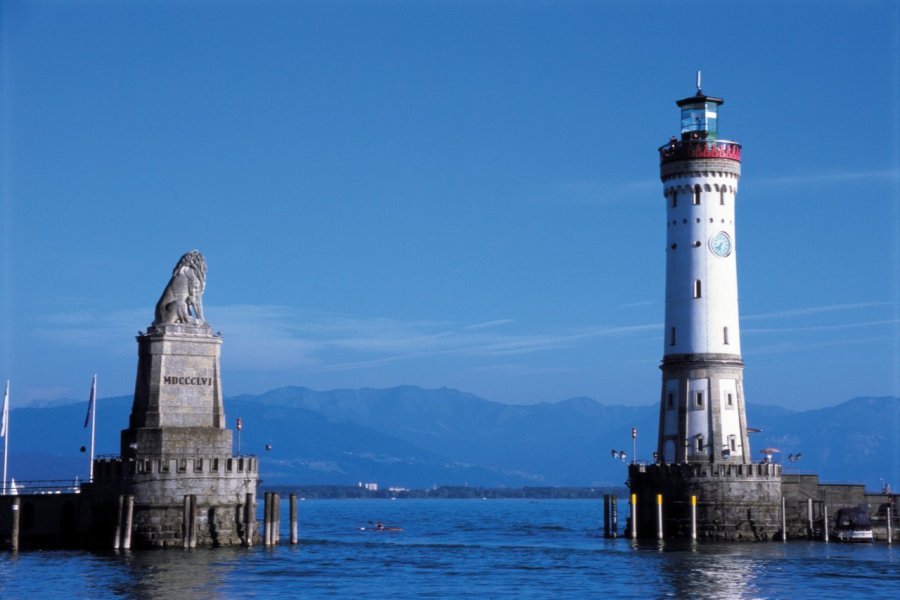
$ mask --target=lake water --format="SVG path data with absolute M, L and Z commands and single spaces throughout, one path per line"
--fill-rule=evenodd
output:
M 636 543 L 602 538 L 602 502 L 569 500 L 314 500 L 300 502 L 300 545 L 290 547 L 286 498 L 282 499 L 282 544 L 275 548 L 147 551 L 122 553 L 36 552 L 0 555 L 0 597 L 31 599 L 51 597 L 90 598 L 346 598 L 350 597 L 447 598 L 742 598 L 891 598 L 900 598 L 900 547 L 883 544 L 855 546 L 814 542 L 747 544 Z M 359 531 L 373 522 L 404 528 L 402 532 Z

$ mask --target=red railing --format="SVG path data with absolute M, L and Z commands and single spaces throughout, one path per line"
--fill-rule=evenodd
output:
M 720 158 L 741 161 L 741 146 L 737 142 L 713 140 L 696 140 L 682 141 L 674 140 L 659 148 L 661 164 L 677 160 L 701 158 Z

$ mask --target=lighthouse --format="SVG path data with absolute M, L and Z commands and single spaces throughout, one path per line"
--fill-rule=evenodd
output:
M 659 148 L 661 177 L 666 208 L 666 248 L 665 326 L 658 454 L 664 463 L 721 462 L 750 462 L 750 454 L 745 417 L 739 324 L 735 206 L 741 169 L 741 145 L 718 137 L 719 110 L 724 100 L 703 94 L 698 73 L 697 94 L 675 102 L 681 111 L 681 135 Z
M 652 463 L 637 461 L 629 466 L 630 530 L 633 537 L 687 537 L 732 540 L 771 540 L 780 529 L 782 466 L 766 461 L 753 462 L 749 444 L 744 395 L 739 317 L 737 259 L 739 247 L 734 214 L 742 163 L 740 143 L 719 137 L 719 112 L 724 100 L 703 93 L 698 72 L 696 94 L 676 101 L 681 113 L 680 133 L 658 148 L 665 215 L 665 258 L 666 262 L 664 339 L 657 453 Z

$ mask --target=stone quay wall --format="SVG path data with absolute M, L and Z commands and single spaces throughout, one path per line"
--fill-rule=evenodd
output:
M 781 467 L 776 464 L 720 464 L 686 463 L 676 464 L 630 465 L 629 470 L 629 487 L 636 500 L 638 538 L 655 538 L 658 534 L 658 495 L 662 495 L 662 512 L 663 534 L 665 538 L 691 538 L 692 496 L 696 496 L 697 539 L 739 541 L 762 541 L 772 539 L 781 531 Z
M 258 481 L 258 458 L 249 456 L 241 457 L 224 456 L 196 458 L 147 458 L 134 460 L 104 459 L 95 461 L 95 481 L 92 492 L 94 508 L 92 518 L 94 531 L 105 531 L 110 540 L 114 539 L 116 526 L 120 520 L 118 501 L 119 495 L 134 496 L 132 547 L 180 547 L 184 545 L 185 496 L 194 496 L 195 543 L 199 546 L 225 546 L 246 543 L 248 513 L 251 523 L 255 523 L 256 488 Z M 258 542 L 258 532 L 254 525 L 252 543 Z M 251 506 L 246 507 L 249 493 Z

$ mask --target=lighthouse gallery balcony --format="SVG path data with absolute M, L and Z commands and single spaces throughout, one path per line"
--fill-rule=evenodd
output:
M 734 160 L 740 162 L 741 158 L 741 145 L 735 142 L 726 140 L 673 140 L 659 148 L 661 164 L 681 160 L 704 158 L 718 158 Z

